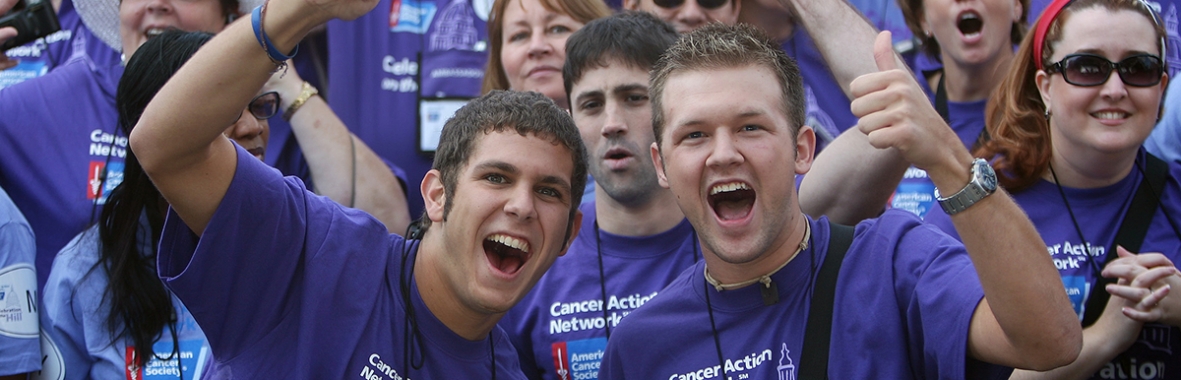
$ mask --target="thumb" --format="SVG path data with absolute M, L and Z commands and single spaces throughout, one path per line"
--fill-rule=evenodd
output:
M 877 36 L 874 45 L 874 49 L 873 53 L 875 61 L 879 70 L 884 71 L 894 70 L 898 68 L 895 58 L 892 42 L 891 32 L 887 31 L 882 31 Z
M 1127 257 L 1134 256 L 1136 255 L 1132 253 L 1122 246 L 1117 246 L 1117 253 L 1118 257 Z

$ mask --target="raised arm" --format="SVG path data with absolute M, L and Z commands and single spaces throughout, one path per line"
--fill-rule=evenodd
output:
M 813 216 L 827 215 L 833 221 L 851 225 L 881 213 L 909 164 L 897 153 L 888 149 L 872 149 L 864 134 L 852 128 L 844 132 L 817 157 L 811 170 L 804 178 L 800 188 L 800 203 L 803 210 Z M 852 97 L 849 86 L 854 79 L 862 75 L 877 72 L 878 68 L 868 57 L 874 50 L 876 29 L 864 16 L 845 0 L 780 0 L 783 5 L 790 8 L 798 17 L 799 22 L 809 33 L 837 81 L 848 96 Z M 906 67 L 900 57 L 890 51 L 885 53 L 893 59 L 900 68 Z
M 1045 250 L 1045 244 L 1025 214 L 1001 188 L 951 218 L 976 269 L 985 296 L 976 309 L 969 330 L 968 351 L 974 358 L 991 363 L 1027 369 L 1046 370 L 1070 363 L 1078 356 L 1081 345 L 1081 330 L 1057 271 Z M 933 108 L 909 72 L 895 65 L 888 33 L 881 33 L 875 44 L 875 59 L 882 72 L 863 76 L 853 82 L 851 88 L 856 97 L 851 106 L 854 114 L 862 118 L 858 126 L 868 134 L 868 142 L 878 148 L 892 147 L 914 166 L 925 169 L 941 194 L 956 194 L 969 182 L 969 167 L 974 159 Z
M 386 225 L 388 231 L 403 234 L 410 221 L 409 211 L 404 190 L 388 165 L 361 140 L 352 134 L 321 96 L 305 90 L 305 83 L 293 69 L 285 75 L 274 74 L 265 86 L 278 92 L 281 99 L 281 108 L 290 122 L 292 129 L 310 169 L 315 192 L 328 197 L 339 204 L 368 212 Z M 291 110 L 291 105 L 299 98 L 305 99 L 295 110 Z
M 236 169 L 236 154 L 230 142 L 221 132 L 239 117 L 252 97 L 262 86 L 276 67 L 256 39 L 250 17 L 244 17 L 215 37 L 189 60 L 159 92 L 146 109 L 130 137 L 132 148 L 146 172 L 180 217 L 196 234 L 201 234 L 224 196 Z M 334 17 L 352 19 L 375 7 L 376 0 L 269 0 L 262 24 L 275 49 L 281 52 L 290 52 L 308 31 Z

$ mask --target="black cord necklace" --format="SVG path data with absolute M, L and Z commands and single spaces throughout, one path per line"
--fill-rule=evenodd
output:
M 714 287 L 708 279 L 703 279 L 704 292 L 712 335 L 722 374 L 722 379 L 728 379 L 725 362 L 720 341 L 720 335 L 717 329 L 710 294 L 711 287 Z M 815 263 L 815 258 L 814 237 L 809 232 L 806 237 L 807 243 L 806 247 L 812 260 L 811 267 L 812 269 L 808 276 L 808 280 L 809 294 L 811 291 L 813 274 L 816 270 Z M 805 217 L 807 228 L 811 229 L 811 222 Z M 787 265 L 786 264 L 767 276 L 773 275 Z M 788 262 L 801 252 L 797 251 Z M 802 243 L 800 250 L 806 249 Z M 708 276 L 707 272 L 703 270 L 704 276 Z M 720 292 L 724 290 L 719 287 L 717 291 Z M 764 306 L 771 306 L 765 302 Z
M 1091 253 L 1091 241 L 1086 238 L 1083 233 L 1066 195 L 1060 183 L 1052 164 L 1048 166 L 1058 192 L 1067 210 L 1073 226 L 1084 248 L 1087 259 L 1088 265 L 1097 279 L 1101 272 L 1101 268 L 1100 264 L 1096 262 L 1096 256 Z
M 603 307 L 603 312 L 604 326 L 607 338 L 610 339 L 610 321 L 608 318 L 608 305 L 605 284 L 605 273 L 603 261 L 603 254 L 600 228 L 596 218 L 594 225 L 596 245 L 601 295 L 601 299 Z M 699 245 L 695 231 L 694 229 L 691 233 L 691 241 L 693 245 L 694 253 L 694 262 L 701 260 L 701 255 Z M 674 226 L 674 229 L 678 227 Z
M 421 370 L 425 364 L 425 350 L 412 299 L 413 275 L 421 240 L 411 248 L 411 237 L 420 238 L 425 231 L 418 228 L 417 222 L 413 222 L 408 226 L 406 236 L 408 237 L 403 246 L 402 265 L 400 269 L 399 279 L 400 291 L 403 303 L 407 311 L 404 325 L 403 362 L 409 364 L 409 368 L 404 369 L 405 373 L 403 378 L 410 378 L 410 368 Z M 489 344 L 491 380 L 497 380 L 497 375 L 495 345 L 491 331 L 487 337 Z M 415 253 L 413 259 L 410 259 L 411 250 Z M 415 359 L 415 352 L 419 354 Z M 406 264 L 409 258 L 409 265 Z

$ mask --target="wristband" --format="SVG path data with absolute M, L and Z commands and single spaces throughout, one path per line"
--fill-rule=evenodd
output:
M 256 38 L 260 45 L 267 54 L 268 58 L 277 66 L 276 70 L 286 67 L 286 61 L 294 57 L 298 50 L 298 45 L 291 51 L 290 55 L 285 55 L 277 49 L 267 35 L 263 26 L 263 19 L 269 0 L 252 11 L 251 21 Z
M 295 112 L 299 110 L 312 96 L 318 95 L 318 90 L 307 82 L 305 81 L 302 86 L 301 92 L 295 100 L 287 107 L 282 116 L 284 120 L 289 122 L 293 116 Z

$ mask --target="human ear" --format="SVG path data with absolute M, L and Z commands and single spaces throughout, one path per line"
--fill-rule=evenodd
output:
M 424 177 L 420 186 L 420 190 L 423 195 L 427 216 L 433 223 L 443 222 L 446 199 L 445 188 L 442 181 L 441 174 L 437 169 L 431 169 Z

